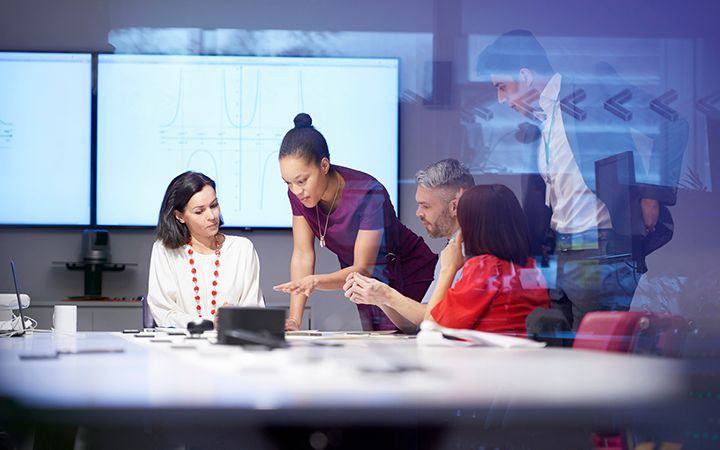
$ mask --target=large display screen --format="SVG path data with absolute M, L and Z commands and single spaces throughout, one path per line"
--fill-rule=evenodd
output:
M 293 125 L 293 119 L 300 111 L 310 114 L 316 127 L 327 139 L 332 163 L 368 172 L 386 187 L 396 206 L 398 191 L 398 60 L 391 59 L 138 55 L 98 55 L 97 100 L 97 224 L 102 225 L 150 226 L 156 224 L 163 195 L 168 184 L 177 175 L 188 170 L 200 171 L 215 180 L 225 226 L 248 227 L 290 227 L 292 215 L 287 196 L 287 188 L 280 175 L 278 153 L 282 137 Z
M 91 106 L 92 80 L 91 54 L 62 53 L 32 53 L 0 52 L 0 165 L 6 190 L 0 214 L 0 225 L 90 225 L 91 197 Z

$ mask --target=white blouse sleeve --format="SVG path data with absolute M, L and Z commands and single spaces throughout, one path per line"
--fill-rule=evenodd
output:
M 241 294 L 238 303 L 240 306 L 255 307 L 264 307 L 265 304 L 260 285 L 260 268 L 258 256 L 251 241 L 246 239 L 247 245 L 240 256 L 245 262 L 245 269 L 243 274 L 238 274 L 243 286 Z
M 180 304 L 178 280 L 171 266 L 169 253 L 159 241 L 153 245 L 150 264 L 147 301 L 154 319 L 159 326 L 185 328 L 190 321 L 195 320 L 194 316 L 185 312 Z

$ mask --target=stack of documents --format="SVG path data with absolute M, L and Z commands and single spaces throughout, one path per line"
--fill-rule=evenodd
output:
M 433 321 L 425 320 L 420 327 L 420 331 L 417 336 L 418 345 L 429 346 L 479 345 L 482 346 L 508 348 L 541 348 L 545 346 L 545 343 L 533 341 L 529 339 L 521 338 L 494 333 L 483 332 L 474 330 L 446 328 L 439 325 Z

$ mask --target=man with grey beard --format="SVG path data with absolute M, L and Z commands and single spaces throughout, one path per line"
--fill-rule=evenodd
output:
M 454 159 L 444 159 L 416 172 L 416 201 L 418 205 L 416 213 L 430 237 L 452 239 L 459 229 L 457 218 L 457 208 L 459 199 L 464 191 L 474 186 L 474 180 L 468 169 L 460 162 Z M 352 272 L 347 278 L 344 286 L 345 296 L 355 303 L 376 305 L 382 309 L 399 329 L 407 333 L 414 333 L 425 315 L 427 304 L 434 289 L 441 268 L 438 260 L 433 281 L 421 303 L 402 295 L 391 287 L 375 279 Z M 461 271 L 458 271 L 455 280 L 459 279 Z

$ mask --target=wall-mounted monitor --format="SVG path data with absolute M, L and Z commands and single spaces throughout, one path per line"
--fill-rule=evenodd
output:
M 290 227 L 292 218 L 286 187 L 279 173 L 278 152 L 283 135 L 293 126 L 293 117 L 300 112 L 309 112 L 316 127 L 327 139 L 333 163 L 367 172 L 383 183 L 396 206 L 398 195 L 398 59 L 200 56 L 148 55 L 98 55 L 97 120 L 97 224 L 108 226 L 155 226 L 164 190 L 172 178 L 187 170 L 200 171 L 214 179 L 218 186 L 218 196 L 226 226 L 247 227 Z
M 0 225 L 86 225 L 90 224 L 91 198 L 91 96 L 92 88 L 91 55 L 72 53 L 34 53 L 0 52 L 0 164 L 6 193 L 0 213 Z

